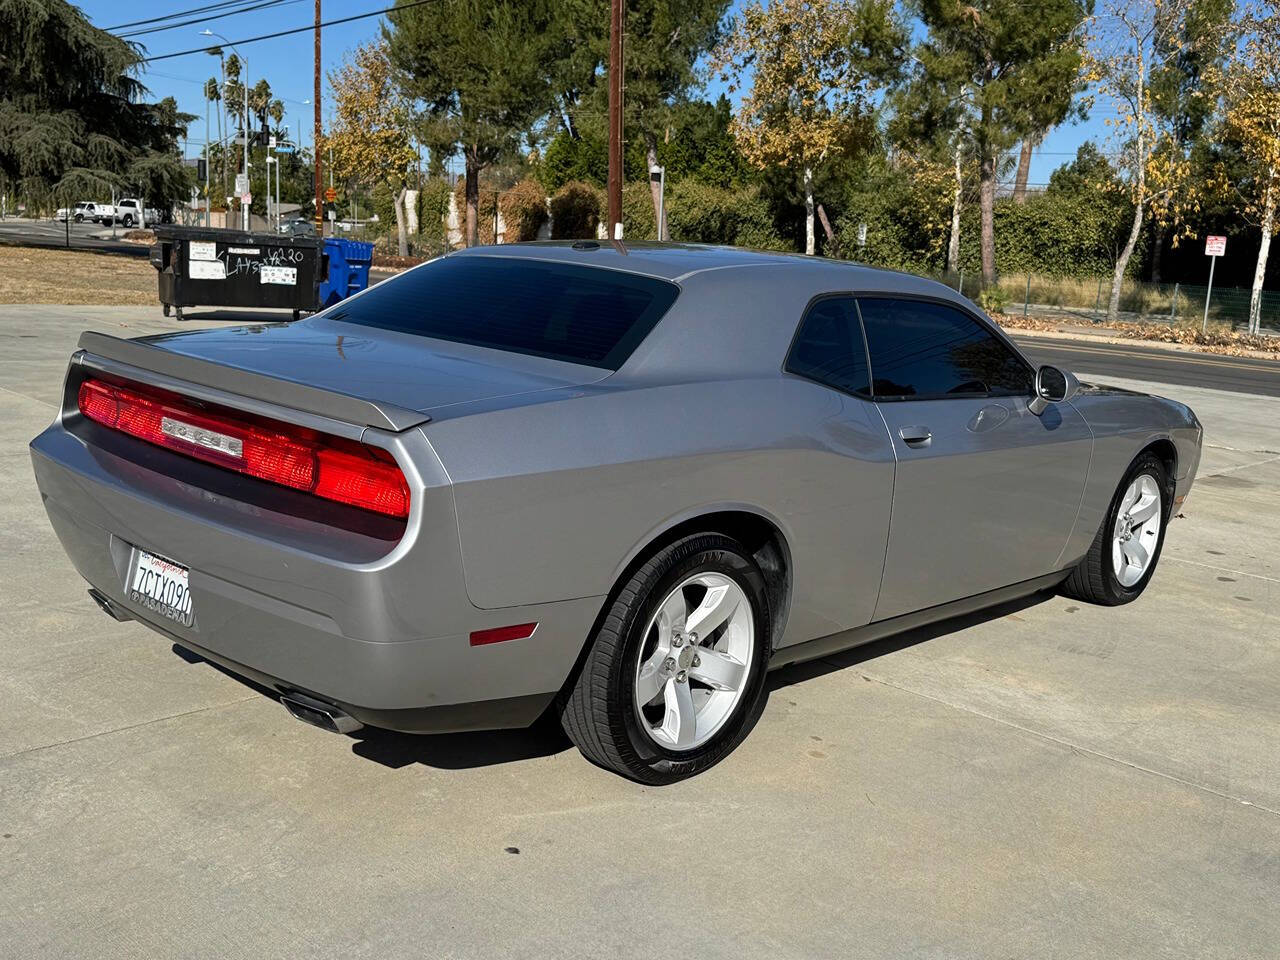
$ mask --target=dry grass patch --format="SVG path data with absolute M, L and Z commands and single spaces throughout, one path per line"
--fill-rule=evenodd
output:
M 156 270 L 147 259 L 67 250 L 0 246 L 0 304 L 107 304 L 154 305 L 158 303 L 158 286 Z

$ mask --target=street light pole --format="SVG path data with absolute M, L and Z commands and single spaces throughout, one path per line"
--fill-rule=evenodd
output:
M 247 58 L 224 36 L 207 28 L 199 32 L 201 36 L 216 37 L 221 40 L 235 52 L 242 66 L 242 85 L 244 94 L 243 103 L 243 167 L 247 187 L 249 175 L 249 104 L 248 99 L 249 77 Z M 244 202 L 242 193 L 241 197 L 242 223 L 243 229 L 247 232 L 249 228 L 249 208 Z
M 209 185 L 210 145 L 210 100 L 206 95 L 206 126 L 205 149 L 205 194 L 204 198 L 205 216 L 205 227 L 208 228 L 212 225 L 210 220 Z
M 313 178 L 314 194 L 314 213 L 317 236 L 323 236 L 323 222 L 324 214 L 321 192 L 322 188 L 320 150 L 322 132 L 321 121 L 321 0 L 315 0 L 314 23 L 314 87 L 313 91 L 314 123 L 313 148 L 315 153 Z

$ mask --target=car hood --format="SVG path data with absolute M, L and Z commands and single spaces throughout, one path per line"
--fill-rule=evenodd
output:
M 593 383 L 611 374 L 610 370 L 460 344 L 316 317 L 296 323 L 274 323 L 170 333 L 143 338 L 143 342 L 179 354 L 372 401 L 380 401 L 427 414 L 448 406 Z

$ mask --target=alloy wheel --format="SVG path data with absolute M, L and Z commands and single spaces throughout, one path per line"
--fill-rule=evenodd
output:
M 751 671 L 755 645 L 755 626 L 752 606 L 743 588 L 732 578 L 719 573 L 705 572 L 689 577 L 669 592 L 651 617 L 645 629 L 635 672 L 634 705 L 640 726 L 654 743 L 670 751 L 690 751 L 703 745 L 720 730 L 741 702 Z
M 1149 474 L 1144 473 L 1134 478 L 1126 490 L 1120 502 L 1112 537 L 1112 565 L 1117 580 L 1124 588 L 1131 588 L 1140 581 L 1149 568 L 1158 543 L 1161 523 L 1162 499 L 1156 479 Z

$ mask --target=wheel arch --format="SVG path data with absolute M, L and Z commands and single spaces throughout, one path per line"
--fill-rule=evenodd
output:
M 780 520 L 757 507 L 738 503 L 724 503 L 694 508 L 672 516 L 656 526 L 637 542 L 615 570 L 606 610 L 618 588 L 625 584 L 635 570 L 662 548 L 683 537 L 698 533 L 720 533 L 743 543 L 764 574 L 771 610 L 771 639 L 776 648 L 786 626 L 792 593 L 793 577 L 792 555 L 787 535 Z
M 1160 437 L 1150 441 L 1136 453 L 1131 463 L 1147 453 L 1151 453 L 1161 460 L 1166 470 L 1167 492 L 1168 500 L 1172 503 L 1177 475 L 1178 451 L 1175 443 L 1169 437 Z
M 561 698 L 573 687 L 591 646 L 591 641 L 611 608 L 618 593 L 636 570 L 664 547 L 686 536 L 698 533 L 720 533 L 743 543 L 762 570 L 770 605 L 770 637 L 773 648 L 777 648 L 786 626 L 791 601 L 793 577 L 791 553 L 787 538 L 780 521 L 757 508 L 741 504 L 723 504 L 691 510 L 674 516 L 654 528 L 636 544 L 617 568 L 610 588 L 560 691 Z

